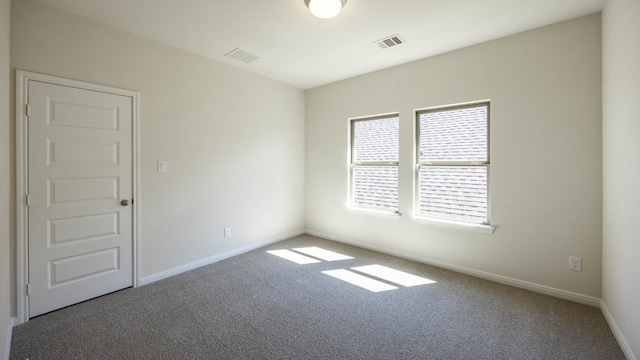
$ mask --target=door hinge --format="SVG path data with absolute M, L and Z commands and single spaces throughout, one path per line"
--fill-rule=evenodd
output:
M 26 194 L 25 198 L 25 202 L 26 206 L 30 206 L 30 195 L 28 194 Z
M 27 284 L 26 287 L 26 292 L 27 296 L 30 296 L 31 294 L 31 284 Z
M 26 104 L 25 109 L 26 116 L 30 116 L 30 105 L 28 104 Z

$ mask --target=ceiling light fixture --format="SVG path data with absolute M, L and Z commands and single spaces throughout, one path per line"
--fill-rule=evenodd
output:
M 328 19 L 336 16 L 342 9 L 346 5 L 346 0 L 305 0 L 305 3 L 309 9 L 312 14 L 317 17 L 323 19 Z

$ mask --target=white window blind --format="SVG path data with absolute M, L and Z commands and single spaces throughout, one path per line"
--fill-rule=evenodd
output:
M 397 114 L 389 116 L 351 120 L 351 167 L 350 186 L 351 191 L 350 206 L 392 212 L 398 212 L 398 175 L 399 141 L 399 119 Z
M 488 130 L 489 126 L 489 102 L 428 110 L 417 112 L 417 138 L 418 162 L 416 168 L 417 187 L 416 212 L 417 216 L 484 224 L 489 224 L 488 208 L 489 150 Z

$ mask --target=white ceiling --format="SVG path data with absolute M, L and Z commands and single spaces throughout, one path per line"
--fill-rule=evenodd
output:
M 606 0 L 348 0 L 344 9 L 337 17 L 329 20 L 317 19 L 311 15 L 302 0 L 38 0 L 54 6 L 145 37 L 304 89 L 310 88 L 431 56 L 565 20 L 601 11 Z M 373 42 L 392 34 L 400 34 L 406 44 L 382 50 Z M 248 64 L 223 56 L 237 47 L 261 58 Z

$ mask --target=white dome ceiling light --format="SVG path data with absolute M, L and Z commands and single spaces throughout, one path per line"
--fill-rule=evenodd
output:
M 305 0 L 305 3 L 309 9 L 312 14 L 317 17 L 323 19 L 327 19 L 335 17 L 342 9 L 346 5 L 346 0 Z

